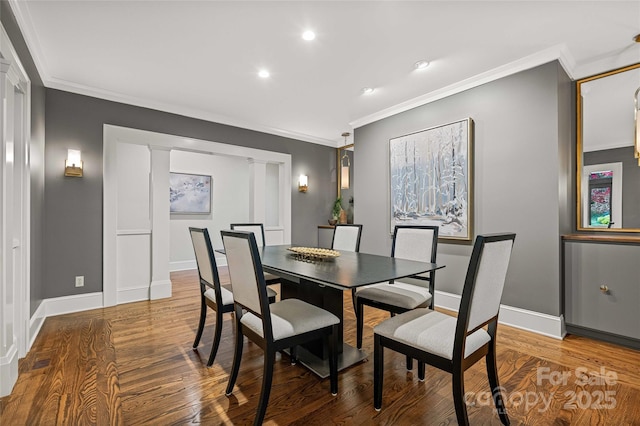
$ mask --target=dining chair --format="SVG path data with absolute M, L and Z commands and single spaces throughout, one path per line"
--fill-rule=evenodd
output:
M 344 250 L 342 251 L 358 252 L 359 249 L 362 231 L 362 224 L 336 224 L 334 227 L 334 231 L 332 241 L 331 248 L 339 251 Z
M 199 323 L 192 349 L 196 350 L 201 339 L 206 319 L 207 312 L 207 308 L 211 308 L 216 314 L 214 339 L 207 365 L 209 367 L 213 364 L 220 342 L 223 320 L 222 316 L 225 313 L 233 312 L 234 305 L 232 292 L 221 286 L 217 267 L 208 229 L 202 228 L 189 227 L 192 242 L 196 258 L 196 262 L 199 276 L 201 306 Z M 276 292 L 268 288 L 268 296 L 271 302 L 275 302 Z
M 265 415 L 270 393 L 276 352 L 321 338 L 328 347 L 330 374 L 330 392 L 335 396 L 338 390 L 337 369 L 338 350 L 337 346 L 338 334 L 340 320 L 330 312 L 297 299 L 286 299 L 269 305 L 268 301 L 262 265 L 254 232 L 238 231 L 221 231 L 226 255 L 235 305 L 236 339 L 233 364 L 226 392 L 227 396 L 231 395 L 238 375 L 243 349 L 244 335 L 264 350 L 264 367 L 261 394 L 254 420 L 254 425 L 262 424 Z
M 476 238 L 466 276 L 457 318 L 426 308 L 412 310 L 383 321 L 374 328 L 374 408 L 380 411 L 382 404 L 383 369 L 384 347 L 388 348 L 424 362 L 452 374 L 453 398 L 458 425 L 469 425 L 465 402 L 464 387 L 464 372 L 485 356 L 488 379 L 496 408 L 501 422 L 508 426 L 509 421 L 502 396 L 497 373 L 496 352 L 496 333 L 500 303 L 515 237 L 513 233 L 481 235 Z
M 335 250 L 342 251 L 359 252 L 359 249 L 362 231 L 362 224 L 336 224 L 334 227 L 334 231 L 332 241 L 331 248 Z M 352 300 L 354 311 L 356 311 L 356 298 L 355 300 L 356 289 L 352 288 Z
M 236 230 L 252 232 L 254 233 L 258 247 L 262 247 L 266 246 L 266 242 L 264 230 L 264 227 L 262 223 L 231 223 L 230 226 L 231 230 Z M 276 284 L 280 282 L 280 277 L 276 275 L 266 272 L 264 272 L 265 280 L 268 285 Z
M 431 272 L 410 277 L 412 280 L 384 282 L 367 286 L 355 292 L 355 308 L 357 327 L 357 348 L 361 350 L 362 344 L 364 321 L 364 306 L 366 305 L 390 312 L 391 316 L 417 308 L 426 307 L 434 309 L 435 270 Z M 432 263 L 436 263 L 438 232 L 439 226 L 415 225 L 397 225 L 394 229 L 391 257 Z M 407 369 L 412 370 L 412 359 L 407 356 Z M 419 372 L 420 379 L 424 377 L 423 372 L 424 365 L 420 365 Z

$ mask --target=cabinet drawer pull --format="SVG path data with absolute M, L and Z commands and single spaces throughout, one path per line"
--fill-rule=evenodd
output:
M 604 294 L 607 294 L 609 291 L 609 289 L 607 285 L 602 285 L 599 287 L 600 291 Z

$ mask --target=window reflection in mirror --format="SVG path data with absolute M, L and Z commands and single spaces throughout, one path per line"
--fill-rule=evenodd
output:
M 634 154 L 635 121 L 634 112 L 634 94 L 640 85 L 640 63 L 577 81 L 577 161 L 578 229 L 619 232 L 640 232 L 640 168 Z

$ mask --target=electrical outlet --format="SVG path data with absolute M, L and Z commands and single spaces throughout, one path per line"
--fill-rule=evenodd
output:
M 83 287 L 84 285 L 84 276 L 76 276 L 75 279 L 75 287 Z

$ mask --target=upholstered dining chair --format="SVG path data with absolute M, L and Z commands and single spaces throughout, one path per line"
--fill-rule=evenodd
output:
M 195 254 L 199 277 L 201 306 L 199 323 L 192 349 L 197 349 L 203 333 L 208 307 L 216 312 L 214 339 L 207 365 L 209 367 L 213 364 L 220 342 L 224 313 L 232 312 L 234 307 L 232 292 L 221 286 L 217 267 L 208 229 L 189 227 L 189 230 Z M 275 301 L 276 292 L 268 288 L 268 296 L 271 302 Z
M 226 391 L 227 396 L 231 395 L 237 378 L 243 350 L 244 335 L 264 350 L 264 368 L 261 394 L 253 425 L 261 425 L 265 415 L 270 393 L 276 352 L 322 338 L 328 347 L 330 372 L 330 390 L 333 395 L 337 395 L 338 386 L 337 375 L 337 343 L 339 319 L 330 312 L 297 299 L 286 299 L 269 305 L 261 261 L 254 233 L 239 231 L 221 231 L 224 246 L 227 259 L 235 306 L 236 340 L 233 365 Z
M 335 250 L 342 251 L 358 252 L 359 249 L 362 231 L 362 224 L 335 224 L 331 248 Z
M 342 251 L 359 252 L 359 249 L 362 231 L 362 224 L 337 224 L 334 226 L 334 230 L 331 248 L 335 250 Z M 355 287 L 352 291 L 352 301 L 355 313 L 356 310 L 356 300 L 355 298 L 356 290 Z
M 515 235 L 508 234 L 481 235 L 476 238 L 465 280 L 460 307 L 457 318 L 426 308 L 412 310 L 395 316 L 380 323 L 374 329 L 374 408 L 380 411 L 382 404 L 383 364 L 384 347 L 388 348 L 424 362 L 452 374 L 454 407 L 459 425 L 469 425 L 464 396 L 464 372 L 485 356 L 488 379 L 496 408 L 501 422 L 508 426 L 509 421 L 499 385 L 496 360 L 496 337 L 499 309 Z
M 236 230 L 252 232 L 254 233 L 258 247 L 264 247 L 266 244 L 265 234 L 264 231 L 264 227 L 262 223 L 231 223 L 230 226 L 231 230 Z M 265 280 L 268 285 L 276 284 L 280 282 L 280 277 L 277 276 L 264 271 Z
M 390 312 L 391 316 L 417 308 L 424 307 L 434 308 L 435 271 L 432 272 L 411 277 L 411 280 L 379 283 L 364 287 L 355 293 L 355 309 L 357 324 L 357 348 L 361 350 L 362 346 L 364 319 L 364 306 L 366 305 Z M 415 225 L 399 225 L 394 228 L 391 257 L 434 263 L 436 262 L 438 234 L 439 226 Z M 407 357 L 407 369 L 412 369 L 412 359 Z M 420 365 L 419 376 L 423 377 L 423 365 Z

